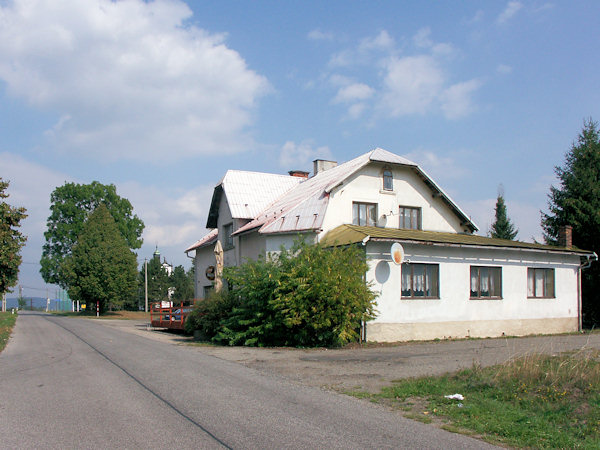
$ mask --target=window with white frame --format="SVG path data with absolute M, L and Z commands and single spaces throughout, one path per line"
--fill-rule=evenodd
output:
M 555 282 L 554 269 L 550 268 L 528 268 L 527 273 L 527 296 L 530 298 L 555 298 Z
M 393 191 L 393 175 L 391 170 L 387 168 L 385 169 L 384 169 L 382 173 L 383 183 L 383 190 L 389 191 Z
M 233 235 L 232 237 L 233 229 L 233 223 L 230 223 L 223 226 L 223 246 L 224 250 L 230 249 L 234 247 L 233 242 Z
M 352 223 L 355 225 L 368 226 L 376 226 L 377 218 L 377 205 L 372 203 L 368 203 L 354 202 L 352 206 L 353 210 L 353 219 Z
M 404 299 L 439 299 L 439 264 L 403 263 L 401 267 L 401 297 Z
M 502 299 L 502 273 L 500 267 L 471 266 L 470 271 L 470 299 Z
M 415 207 L 399 206 L 399 229 L 412 229 L 417 230 L 421 229 L 421 209 Z

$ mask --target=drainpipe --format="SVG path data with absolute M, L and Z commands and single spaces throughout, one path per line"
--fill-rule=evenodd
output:
M 598 255 L 594 252 L 591 254 L 585 255 L 586 261 L 581 263 L 578 270 L 578 323 L 578 330 L 580 333 L 583 329 L 582 324 L 582 271 L 590 267 L 593 262 L 598 260 Z

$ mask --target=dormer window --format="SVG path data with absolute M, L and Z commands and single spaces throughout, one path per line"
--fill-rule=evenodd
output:
M 389 191 L 393 191 L 393 175 L 391 170 L 386 168 L 387 169 L 384 169 L 382 174 L 383 182 L 383 190 Z

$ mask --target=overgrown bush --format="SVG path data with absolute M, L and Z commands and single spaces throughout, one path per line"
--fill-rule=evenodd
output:
M 206 337 L 216 343 L 231 345 L 270 346 L 338 346 L 354 340 L 358 340 L 361 321 L 375 318 L 375 296 L 363 279 L 367 269 L 366 257 L 362 248 L 354 247 L 325 248 L 320 245 L 310 245 L 298 240 L 290 250 L 283 250 L 277 255 L 248 262 L 236 267 L 225 268 L 224 276 L 229 286 L 229 292 L 222 294 L 221 300 L 209 299 L 206 305 L 199 304 L 192 320 L 188 319 L 189 327 L 202 330 Z
M 238 299 L 227 291 L 217 292 L 212 291 L 205 300 L 196 302 L 193 309 L 187 317 L 184 325 L 186 333 L 193 334 L 195 330 L 200 332 L 204 339 L 209 339 L 213 337 L 218 333 L 220 326 L 220 322 L 228 316 L 233 308 L 239 303 Z

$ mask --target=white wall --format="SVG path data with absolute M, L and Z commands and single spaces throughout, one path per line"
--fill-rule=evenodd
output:
M 373 289 L 379 293 L 377 309 L 379 313 L 371 328 L 378 330 L 377 324 L 396 324 L 399 338 L 390 340 L 405 340 L 407 329 L 414 335 L 411 339 L 420 339 L 419 334 L 429 326 L 430 332 L 424 333 L 425 339 L 437 338 L 452 336 L 456 337 L 510 334 L 526 334 L 538 332 L 536 326 L 553 333 L 553 328 L 570 328 L 562 331 L 572 331 L 578 322 L 578 278 L 579 256 L 524 251 L 479 249 L 410 244 L 404 245 L 406 256 L 412 263 L 439 263 L 439 299 L 401 299 L 401 267 L 392 263 L 389 254 L 390 243 L 369 242 L 366 249 L 370 268 L 366 278 L 374 282 Z M 470 265 L 502 267 L 502 299 L 470 300 Z M 540 267 L 555 268 L 555 298 L 545 299 L 527 299 L 527 267 Z M 414 326 L 402 327 L 409 324 L 420 324 L 421 330 L 417 333 Z M 389 327 L 383 327 L 389 331 L 394 327 Z
M 212 287 L 212 281 L 207 278 L 205 274 L 207 267 L 212 266 L 216 266 L 216 261 L 214 253 L 214 244 L 195 250 L 195 258 L 194 262 L 195 268 L 195 298 L 199 299 L 204 297 L 205 287 Z
M 382 172 L 385 165 L 372 163 L 365 167 L 345 181 L 331 192 L 323 228 L 324 233 L 342 224 L 352 224 L 352 202 L 359 202 L 376 203 L 378 207 L 378 226 L 389 228 L 399 228 L 399 206 L 421 207 L 422 217 L 422 229 L 427 231 L 460 232 L 464 231 L 460 224 L 460 220 L 448 206 L 439 198 L 433 198 L 431 189 L 408 167 L 393 167 L 394 187 L 393 191 L 384 191 L 382 184 Z

